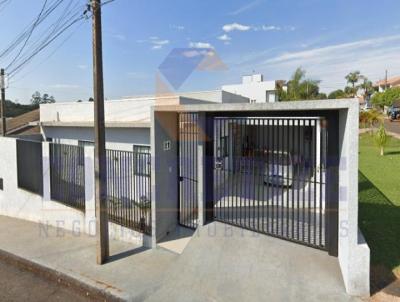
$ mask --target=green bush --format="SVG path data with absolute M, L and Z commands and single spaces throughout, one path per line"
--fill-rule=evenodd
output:
M 400 99 L 400 87 L 393 87 L 395 88 L 390 88 L 386 90 L 383 92 L 378 92 L 373 95 L 371 99 L 372 104 L 376 106 L 378 106 L 382 108 L 385 106 L 389 106 L 389 107 L 393 105 L 393 102 Z

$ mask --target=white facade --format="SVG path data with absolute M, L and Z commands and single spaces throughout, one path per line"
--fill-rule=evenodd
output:
M 181 93 L 180 95 L 148 96 L 141 96 L 125 98 L 120 100 L 110 100 L 105 102 L 106 140 L 106 148 L 127 151 L 132 151 L 133 145 L 150 145 L 150 115 L 152 106 L 176 105 L 181 106 L 193 104 L 226 103 L 248 103 L 249 99 L 245 97 L 221 90 L 215 90 L 211 91 L 205 91 Z M 94 142 L 94 136 L 93 126 L 94 120 L 94 110 L 92 102 L 71 102 L 65 103 L 44 104 L 40 106 L 40 122 L 43 139 L 59 143 L 76 145 L 79 141 L 84 142 Z
M 222 85 L 222 90 L 226 91 L 249 98 L 250 102 L 261 103 L 272 103 L 278 101 L 277 97 L 276 88 L 276 81 L 264 81 L 262 74 L 254 74 L 256 75 L 242 76 L 242 84 L 226 85 Z

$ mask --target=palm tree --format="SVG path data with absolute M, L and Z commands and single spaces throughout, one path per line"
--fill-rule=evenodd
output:
M 380 149 L 380 155 L 383 156 L 384 156 L 384 147 L 385 147 L 387 143 L 389 138 L 387 134 L 384 126 L 382 122 L 378 130 L 375 135 L 375 141 L 376 143 Z
M 348 81 L 346 82 L 352 85 L 353 98 L 354 97 L 355 97 L 356 92 L 356 88 L 355 84 L 359 81 L 360 77 L 361 76 L 360 71 L 353 71 L 355 72 L 351 72 L 344 78 Z
M 363 83 L 359 86 L 364 90 L 364 94 L 363 95 L 365 100 L 367 99 L 373 94 L 374 90 L 372 82 L 367 79 L 369 78 L 364 77 L 364 79 Z
M 318 88 L 319 81 L 314 80 L 310 79 L 305 79 L 306 71 L 300 67 L 296 69 L 296 70 L 287 84 L 287 92 L 280 91 L 280 98 L 283 100 L 295 100 L 314 99 L 318 98 L 319 94 L 319 86 Z

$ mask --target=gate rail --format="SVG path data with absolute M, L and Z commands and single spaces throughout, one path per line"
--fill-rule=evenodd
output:
M 215 117 L 214 125 L 214 219 L 244 228 L 322 249 L 326 249 L 325 186 L 327 133 L 324 127 L 324 118 L 259 118 Z

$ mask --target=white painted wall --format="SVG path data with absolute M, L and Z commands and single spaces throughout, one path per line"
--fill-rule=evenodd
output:
M 132 145 L 150 145 L 150 128 L 106 128 L 106 148 L 115 150 L 132 151 Z M 53 138 L 56 143 L 78 145 L 78 140 L 89 141 L 94 141 L 94 132 L 93 128 L 87 127 L 46 127 L 44 126 L 42 130 L 46 138 Z
M 96 230 L 95 225 L 96 221 L 95 214 L 94 185 L 94 147 L 85 147 L 85 190 L 86 208 L 84 212 L 64 205 L 58 202 L 50 200 L 50 172 L 49 143 L 43 142 L 43 197 L 18 188 L 17 159 L 17 147 L 15 138 L 0 138 L 0 148 L 1 152 L 0 161 L 0 176 L 3 180 L 4 190 L 0 191 L 0 215 L 3 215 L 35 222 L 40 224 L 39 228 L 45 233 L 46 226 L 51 226 L 58 227 L 61 235 L 63 230 L 68 230 L 73 232 L 78 236 L 83 233 L 91 235 L 95 235 Z M 109 232 L 110 238 L 140 245 L 150 246 L 151 242 L 150 237 L 135 231 L 113 223 L 109 223 Z
M 255 75 L 253 76 L 247 76 L 243 77 L 243 80 L 241 84 L 227 85 L 222 85 L 222 90 L 235 94 L 243 96 L 255 101 L 257 103 L 276 102 L 276 85 L 275 81 L 262 81 L 262 77 L 259 75 Z
M 213 103 L 245 103 L 249 100 L 242 96 L 218 90 L 207 91 L 180 93 L 176 95 L 158 96 L 147 96 L 128 98 L 120 100 L 113 100 L 105 101 L 105 118 L 106 122 L 141 122 L 150 121 L 150 112 L 151 106 L 172 105 L 186 104 Z M 44 104 L 40 105 L 40 122 L 94 122 L 94 117 L 93 102 L 70 102 L 64 103 Z
M 84 227 L 84 213 L 56 202 L 50 200 L 50 194 L 45 194 L 44 199 L 40 196 L 18 188 L 17 172 L 16 139 L 12 138 L 0 138 L 0 148 L 1 152 L 0 161 L 0 177 L 3 178 L 4 190 L 0 192 L 0 214 L 13 217 L 50 225 L 73 231 L 76 231 Z M 43 157 L 44 162 L 43 169 L 44 178 L 50 180 L 49 173 L 48 157 Z M 48 182 L 47 188 L 50 187 Z

